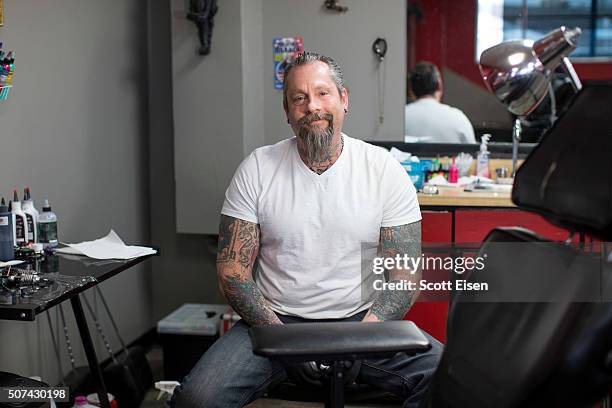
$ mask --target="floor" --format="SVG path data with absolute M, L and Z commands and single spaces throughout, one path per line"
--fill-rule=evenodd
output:
M 155 344 L 147 353 L 146 355 L 153 374 L 154 381 L 158 381 L 163 380 L 163 355 L 161 346 Z M 168 407 L 165 401 L 165 398 L 157 399 L 159 393 L 160 392 L 153 387 L 148 391 L 142 404 L 141 404 L 140 408 L 157 408 Z

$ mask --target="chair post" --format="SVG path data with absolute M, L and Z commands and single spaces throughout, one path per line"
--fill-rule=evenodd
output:
M 329 387 L 329 391 L 328 398 L 325 404 L 325 408 L 344 408 L 344 386 L 343 365 L 343 361 L 334 361 L 332 367 L 332 378 L 330 378 Z

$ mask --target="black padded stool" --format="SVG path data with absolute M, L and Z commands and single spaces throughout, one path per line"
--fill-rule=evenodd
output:
M 407 321 L 390 321 L 378 323 L 346 322 L 293 324 L 287 325 L 255 326 L 249 330 L 254 353 L 258 355 L 288 363 L 311 361 L 323 362 L 331 368 L 327 386 L 328 394 L 325 407 L 344 407 L 344 371 L 345 363 L 376 357 L 390 357 L 399 352 L 419 352 L 428 350 L 431 346 L 429 342 L 414 323 Z

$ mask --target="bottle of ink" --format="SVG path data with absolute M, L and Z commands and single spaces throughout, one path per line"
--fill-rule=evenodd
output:
M 21 202 L 19 200 L 17 191 L 15 188 L 12 204 L 12 209 L 11 211 L 13 215 L 14 225 L 14 241 L 17 246 L 23 246 L 27 245 L 28 241 L 28 227 L 25 214 L 24 213 L 21 206 Z
M 38 212 L 35 208 L 32 200 L 30 194 L 29 188 L 27 186 L 24 190 L 24 198 L 22 204 L 22 209 L 25 215 L 28 228 L 28 232 L 27 243 L 34 243 L 38 242 L 38 233 L 37 228 L 38 216 L 39 216 Z
M 57 229 L 57 216 L 52 211 L 47 199 L 45 199 L 43 207 L 38 219 L 38 224 L 39 230 L 38 232 L 39 242 L 43 244 L 43 248 L 54 247 L 58 245 Z
M 8 261 L 14 259 L 14 251 L 13 228 L 13 217 L 6 204 L 3 196 L 0 202 L 0 261 Z

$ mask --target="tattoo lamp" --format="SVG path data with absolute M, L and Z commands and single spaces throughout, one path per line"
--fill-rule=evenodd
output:
M 479 69 L 486 86 L 507 108 L 515 117 L 512 140 L 513 140 L 512 178 L 515 174 L 518 151 L 522 128 L 519 117 L 525 117 L 535 110 L 549 93 L 553 101 L 554 95 L 551 83 L 554 70 L 561 66 L 568 76 L 576 92 L 581 88 L 581 83 L 572 65 L 567 57 L 576 48 L 577 40 L 581 32 L 581 28 L 568 29 L 562 26 L 536 41 L 528 40 L 507 41 L 485 50 L 480 57 Z

